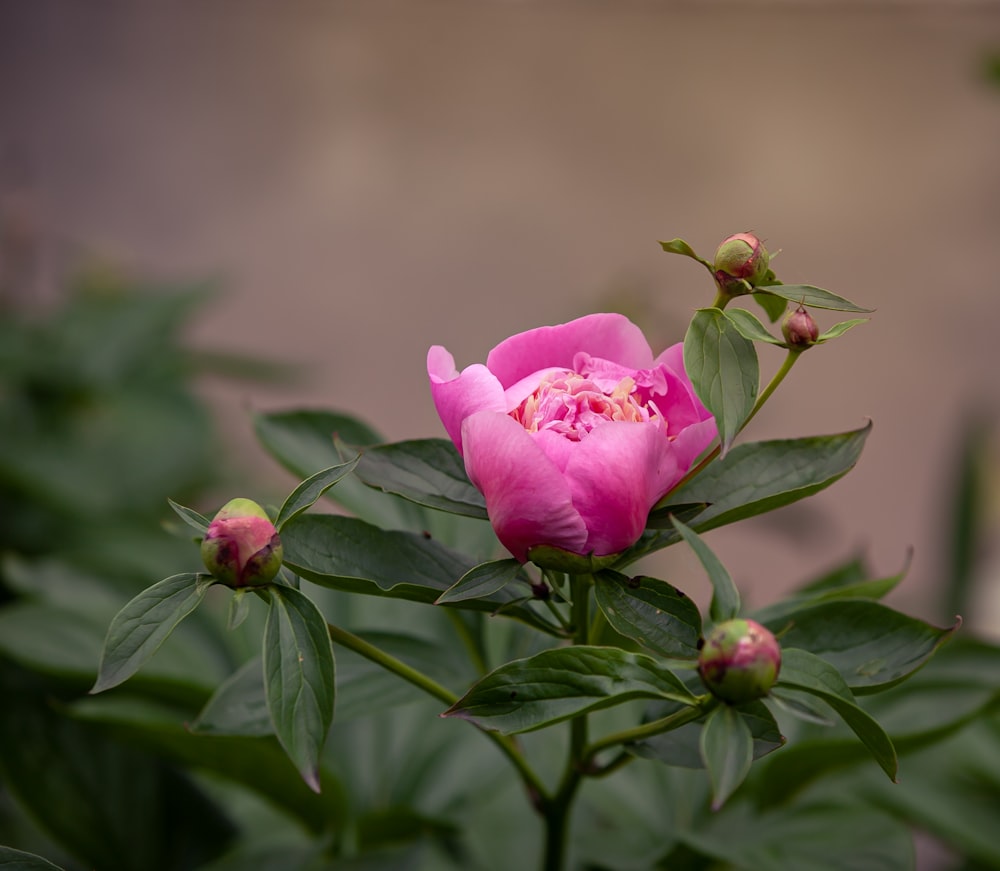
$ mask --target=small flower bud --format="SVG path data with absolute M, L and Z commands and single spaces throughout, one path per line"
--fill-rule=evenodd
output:
M 258 504 L 248 499 L 238 498 L 230 501 L 218 512 L 210 524 L 201 545 L 201 557 L 208 571 L 220 582 L 234 588 L 265 585 L 273 579 L 281 567 L 283 550 L 277 531 L 265 512 Z
M 788 314 L 782 324 L 782 332 L 786 342 L 792 347 L 804 349 L 816 343 L 819 336 L 819 328 L 812 316 L 800 305 L 796 310 Z
M 755 621 L 746 619 L 734 619 L 717 624 L 705 638 L 698 660 L 698 670 L 704 685 L 718 698 L 733 705 L 748 702 L 765 696 L 776 681 L 780 669 L 781 659 L 780 647 L 774 635 L 767 629 Z
M 743 282 L 747 282 L 752 287 L 762 281 L 768 272 L 770 256 L 760 239 L 750 232 L 733 235 L 724 240 L 716 251 L 714 261 L 715 277 L 721 288 L 734 295 L 748 292 Z

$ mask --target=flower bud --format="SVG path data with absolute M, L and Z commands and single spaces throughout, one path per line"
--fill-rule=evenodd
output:
M 767 694 L 777 679 L 781 661 L 780 647 L 774 635 L 767 629 L 755 621 L 746 619 L 733 619 L 716 625 L 705 638 L 698 660 L 698 670 L 704 684 L 717 698 L 732 704 L 739 704 L 761 698 Z
M 755 235 L 749 232 L 732 235 L 722 242 L 716 252 L 714 260 L 715 277 L 721 288 L 732 295 L 736 295 L 748 292 L 744 282 L 753 287 L 763 280 L 768 271 L 770 257 L 761 240 Z
M 276 529 L 261 506 L 249 499 L 238 498 L 230 501 L 219 511 L 211 522 L 201 545 L 201 557 L 207 569 L 219 582 L 234 588 L 265 585 L 275 577 L 282 564 L 283 549 Z
M 816 343 L 819 336 L 819 328 L 812 316 L 800 305 L 796 310 L 788 314 L 782 324 L 782 333 L 789 346 L 796 348 L 803 349 Z

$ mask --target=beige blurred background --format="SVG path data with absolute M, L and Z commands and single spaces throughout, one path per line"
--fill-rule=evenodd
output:
M 878 309 L 871 322 L 805 357 L 745 436 L 752 439 L 839 432 L 874 418 L 875 426 L 858 469 L 822 495 L 772 516 L 711 533 L 709 540 L 757 604 L 863 548 L 879 573 L 894 573 L 915 548 L 910 576 L 894 599 L 916 613 L 937 617 L 957 443 L 966 414 L 994 415 L 1000 403 L 1000 320 L 994 300 L 1000 288 L 1000 89 L 984 76 L 985 59 L 1000 49 L 1000 5 L 993 3 L 734 3 L 357 0 L 350 2 L 0 2 L 0 186 L 7 211 L 37 229 L 44 246 L 30 288 L 44 302 L 63 273 L 92 257 L 165 281 L 217 278 L 226 291 L 192 331 L 196 344 L 303 364 L 307 377 L 289 386 L 204 384 L 236 451 L 266 467 L 276 496 L 288 482 L 253 444 L 246 411 L 304 404 L 354 410 L 394 439 L 442 435 L 427 393 L 423 359 L 429 344 L 442 343 L 466 366 L 511 333 L 610 307 L 637 317 L 657 348 L 680 339 L 691 310 L 712 300 L 712 287 L 697 263 L 661 253 L 656 240 L 682 236 L 708 257 L 724 235 L 752 228 L 783 253 L 774 265 L 784 282 L 816 284 Z M 694 561 L 675 547 L 655 569 L 701 597 L 707 585 Z M 1000 568 L 981 562 L 985 604 L 967 618 L 1000 630 Z M 765 378 L 777 367 L 781 353 L 762 350 Z M 817 312 L 824 329 L 839 318 Z

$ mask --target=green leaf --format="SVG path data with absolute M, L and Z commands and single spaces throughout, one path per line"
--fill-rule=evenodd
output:
M 4 705 L 0 723 L 0 774 L 8 800 L 12 796 L 60 844 L 79 859 L 74 868 L 174 871 L 201 866 L 212 853 L 224 849 L 232 834 L 232 826 L 217 807 L 186 777 L 159 757 L 122 740 L 93 724 L 70 720 L 52 687 L 0 664 L 0 691 Z M 84 699 L 91 703 L 111 702 L 123 696 L 119 693 Z M 172 825 L 163 825 L 168 814 Z
M 711 619 L 716 623 L 735 618 L 739 613 L 741 605 L 739 592 L 726 569 L 712 551 L 708 548 L 697 534 L 674 517 L 673 523 L 676 530 L 691 547 L 707 572 L 713 587 L 713 595 L 710 608 Z
M 314 505 L 324 493 L 355 469 L 360 459 L 360 454 L 349 461 L 325 469 L 308 478 L 295 488 L 282 505 L 274 523 L 279 533 L 286 522 Z
M 785 506 L 822 490 L 838 480 L 856 464 L 871 427 L 870 423 L 861 429 L 834 435 L 751 443 L 737 446 L 724 459 L 716 460 L 691 481 L 667 496 L 670 504 L 655 507 L 649 523 L 669 528 L 672 504 L 708 503 L 708 507 L 689 523 L 692 527 L 702 532 Z
M 516 559 L 512 558 L 485 563 L 472 568 L 435 600 L 435 605 L 488 597 L 502 589 L 521 572 L 522 566 Z
M 705 718 L 696 721 L 626 746 L 627 751 L 641 757 L 658 761 L 668 765 L 701 770 L 705 766 L 700 747 Z M 774 718 L 766 706 L 759 700 L 732 708 L 744 721 L 753 737 L 753 759 L 760 758 L 783 746 L 785 741 Z M 647 710 L 644 720 L 648 722 L 660 719 L 683 707 L 675 703 L 654 703 Z
M 788 647 L 782 649 L 782 661 L 778 685 L 808 692 L 822 699 L 837 713 L 865 745 L 886 774 L 895 782 L 898 766 L 896 752 L 891 739 L 881 726 L 866 712 L 856 705 L 850 690 L 836 668 L 808 651 Z
M 679 835 L 689 847 L 718 861 L 714 864 L 688 867 L 720 867 L 745 871 L 902 871 L 914 869 L 912 840 L 905 824 L 866 802 L 857 801 L 847 804 L 813 800 L 811 804 L 796 804 L 762 813 L 749 802 L 732 802 L 716 814 L 708 815 Z M 662 865 L 673 869 L 678 865 Z
M 472 559 L 421 535 L 399 531 L 386 531 L 358 519 L 334 515 L 305 514 L 297 517 L 284 527 L 282 535 L 286 566 L 300 576 L 320 585 L 350 592 L 431 603 L 477 564 Z M 503 588 L 487 597 L 453 602 L 452 606 L 493 613 L 503 606 L 510 606 L 520 595 L 509 588 Z M 554 629 L 526 605 L 515 605 L 504 613 L 547 631 Z
M 857 325 L 868 322 L 868 318 L 860 318 L 858 319 L 852 319 L 836 324 L 826 331 L 820 334 L 817 339 L 817 344 L 824 343 L 832 339 L 840 336 Z
M 596 600 L 611 626 L 618 632 L 660 655 L 695 660 L 698 656 L 698 645 L 701 634 L 701 618 L 697 607 L 691 599 L 668 583 L 648 576 L 629 577 L 606 569 L 594 577 Z
M 877 692 L 901 682 L 924 664 L 958 627 L 939 628 L 901 613 L 881 603 L 865 599 L 834 600 L 812 604 L 766 619 L 763 624 L 781 636 L 782 646 L 799 647 L 821 657 L 837 669 L 852 691 L 859 693 Z
M 685 241 L 678 238 L 667 241 L 660 241 L 659 243 L 664 252 L 679 254 L 695 260 L 705 266 L 714 277 L 715 268 L 713 263 L 697 255 L 693 248 Z
M 0 845 L 0 871 L 63 871 L 60 867 L 37 855 Z
M 831 292 L 809 285 L 770 285 L 757 287 L 754 292 L 755 297 L 770 294 L 806 306 L 816 308 L 842 311 L 868 313 L 874 310 L 861 307 Z
M 179 504 L 168 498 L 169 505 L 183 521 L 203 535 L 207 532 L 210 520 L 191 508 L 186 507 Z
M 441 716 L 464 718 L 483 728 L 507 734 L 534 730 L 589 712 L 637 698 L 663 698 L 694 705 L 694 697 L 677 677 L 650 657 L 626 652 L 616 648 L 573 646 L 547 650 L 532 657 L 507 663 L 484 677 Z
M 783 315 L 787 307 L 787 300 L 775 295 L 764 293 L 758 293 L 753 295 L 754 300 L 758 303 L 767 315 L 771 323 L 777 322 Z M 773 272 L 769 272 L 769 277 L 765 279 L 765 283 L 769 284 L 772 282 L 776 284 L 780 284 L 780 282 L 775 281 Z
M 711 712 L 701 733 L 700 747 L 702 759 L 708 771 L 712 787 L 712 810 L 718 810 L 748 775 L 753 759 L 753 740 L 749 727 L 734 709 L 727 705 L 720 705 Z
M 751 341 L 760 341 L 781 346 L 785 345 L 784 341 L 771 335 L 760 321 L 750 312 L 741 308 L 735 307 L 727 310 L 726 314 L 736 327 L 740 334 Z
M 381 435 L 364 423 L 350 416 L 330 411 L 300 410 L 254 416 L 255 431 L 260 442 L 283 466 L 301 479 L 310 477 L 320 471 L 341 464 L 345 460 L 338 445 L 354 448 L 370 447 L 383 441 Z M 343 479 L 335 489 L 325 495 L 362 519 L 387 527 L 419 529 L 424 528 L 422 508 L 407 501 L 378 492 L 366 486 L 356 476 Z
M 154 653 L 181 621 L 196 609 L 215 580 L 209 575 L 193 573 L 183 573 L 165 579 L 146 589 L 128 603 L 112 620 L 105 642 L 97 679 L 90 692 L 97 693 L 115 686 L 130 678 Z
M 357 472 L 358 477 L 368 485 L 427 507 L 460 515 L 482 519 L 488 519 L 484 497 L 471 483 L 466 475 L 464 463 L 451 441 L 444 439 L 421 439 L 371 447 L 363 453 Z
M 238 628 L 245 620 L 249 614 L 250 601 L 248 597 L 250 590 L 246 588 L 234 590 L 229 605 L 227 619 L 227 629 L 232 631 Z
M 715 418 L 724 456 L 752 410 L 757 397 L 759 377 L 759 367 L 753 343 L 741 335 L 734 322 L 722 311 L 716 308 L 697 310 L 685 336 L 683 353 L 685 369 L 698 396 Z
M 275 733 L 267 703 L 261 657 L 255 657 L 244 664 L 221 683 L 191 725 L 190 730 L 197 734 L 258 737 Z
M 271 604 L 265 628 L 263 646 L 263 664 L 267 702 L 277 737 L 309 787 L 319 793 L 319 756 L 333 718 L 335 689 L 335 670 L 334 659 L 325 619 L 310 599 L 294 588 L 273 585 L 270 589 Z
M 177 709 L 154 704 L 126 693 L 84 698 L 72 705 L 71 714 L 91 727 L 99 723 L 115 738 L 118 746 L 136 747 L 151 751 L 157 759 L 170 761 L 191 769 L 220 775 L 222 780 L 247 787 L 302 824 L 315 836 L 343 824 L 346 814 L 346 799 L 336 772 L 324 764 L 321 776 L 325 791 L 320 796 L 309 788 L 288 760 L 288 756 L 273 737 L 252 737 L 218 731 L 193 733 L 185 723 L 189 708 Z M 137 804 L 137 816 L 142 821 L 150 818 L 147 794 Z M 265 704 L 260 657 L 255 661 L 259 681 L 261 704 Z M 153 830 L 172 839 L 176 836 L 158 820 Z M 98 774 L 94 781 L 104 787 L 104 778 Z M 121 867 L 111 862 L 93 867 Z M 144 868 L 149 865 L 134 863 L 131 867 Z M 181 868 L 191 868 L 190 861 Z

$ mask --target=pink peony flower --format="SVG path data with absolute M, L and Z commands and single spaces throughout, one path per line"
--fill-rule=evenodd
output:
M 696 397 L 683 368 L 681 343 L 655 357 L 639 328 L 619 314 L 594 314 L 560 325 L 537 328 L 508 338 L 490 352 L 485 365 L 475 364 L 458 373 L 452 355 L 440 345 L 428 350 L 427 365 L 433 399 L 447 433 L 463 457 L 470 480 L 483 493 L 491 523 L 500 541 L 520 561 L 527 561 L 531 547 L 546 545 L 581 555 L 603 556 L 620 552 L 639 539 L 652 506 L 678 482 L 716 435 L 715 421 Z

